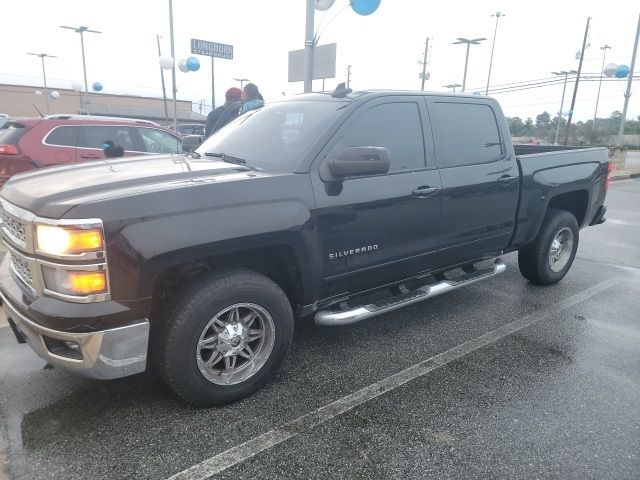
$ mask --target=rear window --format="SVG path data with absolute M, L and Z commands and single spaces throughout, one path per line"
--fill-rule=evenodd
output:
M 477 103 L 441 102 L 436 102 L 433 107 L 435 119 L 434 125 L 438 142 L 438 161 L 441 168 L 462 165 L 485 163 L 492 162 L 502 157 L 503 149 L 497 122 L 493 110 L 489 105 Z
M 44 143 L 51 145 L 76 147 L 80 128 L 79 126 L 58 126 L 51 131 L 44 140 Z
M 31 128 L 24 124 L 17 122 L 9 121 L 0 127 L 0 144 L 18 146 L 18 140 Z

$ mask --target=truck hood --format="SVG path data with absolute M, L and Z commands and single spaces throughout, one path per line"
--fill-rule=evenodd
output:
M 209 158 L 197 159 L 180 155 L 158 156 L 149 156 L 112 159 L 48 168 L 18 175 L 10 179 L 0 191 L 0 195 L 6 200 L 43 217 L 60 218 L 70 209 L 79 204 L 102 199 L 184 186 L 195 181 L 225 181 L 252 176 L 264 176 L 265 174 L 251 171 L 245 167 L 227 163 Z

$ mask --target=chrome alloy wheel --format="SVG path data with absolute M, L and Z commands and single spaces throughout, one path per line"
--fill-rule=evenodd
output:
M 228 307 L 216 314 L 207 324 L 200 335 L 196 351 L 196 358 L 198 367 L 203 376 L 210 382 L 220 385 L 231 385 L 241 383 L 252 376 L 265 365 L 272 351 L 275 338 L 275 327 L 273 319 L 265 309 L 255 304 L 249 303 L 240 303 Z
M 568 227 L 564 227 L 556 234 L 551 244 L 548 256 L 549 267 L 555 273 L 559 272 L 565 268 L 572 254 L 574 242 L 574 236 L 572 230 Z

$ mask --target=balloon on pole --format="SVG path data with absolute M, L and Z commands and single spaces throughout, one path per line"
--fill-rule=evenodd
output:
M 173 58 L 169 56 L 160 56 L 159 59 L 159 63 L 162 69 L 166 70 L 170 70 L 173 68 L 174 62 Z
M 630 72 L 629 66 L 625 65 L 620 65 L 616 70 L 614 75 L 618 78 L 624 78 L 628 76 Z
M 608 77 L 612 77 L 615 73 L 618 68 L 618 65 L 614 63 L 609 63 L 604 67 L 603 71 L 604 75 Z
M 315 9 L 319 11 L 325 11 L 329 9 L 334 5 L 335 1 L 336 0 L 316 0 L 315 3 Z
M 187 59 L 180 59 L 178 63 L 178 67 L 180 71 L 184 73 L 188 73 L 189 71 L 189 69 L 187 65 Z
M 352 9 L 359 15 L 366 16 L 370 15 L 376 11 L 380 5 L 381 0 L 352 0 L 351 5 Z
M 188 69 L 188 71 L 194 71 L 192 72 L 198 71 L 200 67 L 200 63 L 198 59 L 195 57 L 190 57 L 186 59 L 186 65 Z
M 103 89 L 103 85 L 99 82 L 94 82 L 92 86 L 93 91 L 98 92 L 102 91 Z
M 50 98 L 56 100 L 54 99 L 58 99 L 60 97 L 60 93 L 58 91 L 54 90 L 50 92 Z
M 78 92 L 82 92 L 83 91 L 83 87 L 82 83 L 78 81 L 75 81 L 71 83 L 71 87 L 74 91 Z

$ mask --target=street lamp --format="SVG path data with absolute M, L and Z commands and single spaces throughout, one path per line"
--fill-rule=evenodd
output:
M 556 130 L 555 141 L 554 143 L 557 144 L 559 135 L 560 125 L 561 119 L 563 115 L 562 111 L 564 102 L 565 95 L 567 83 L 567 79 L 569 75 L 577 74 L 577 71 L 573 70 L 567 71 L 551 72 L 552 74 L 560 76 L 564 76 L 564 84 L 561 103 L 560 109 L 558 113 L 557 128 Z
M 240 82 L 241 86 L 240 89 L 243 90 L 243 86 L 245 82 L 249 82 L 250 80 L 246 78 L 233 78 L 234 81 L 236 81 Z
M 603 74 L 605 62 L 606 54 L 607 50 L 613 48 L 606 44 L 599 48 L 603 51 L 603 56 L 602 65 L 601 69 L 597 96 L 594 115 L 593 124 L 593 128 L 594 134 L 596 129 L 596 122 L 598 107 L 601 88 Z
M 496 21 L 495 26 L 491 52 L 489 69 L 488 73 L 487 82 L 485 93 L 485 95 L 488 95 L 488 91 L 492 67 L 492 63 L 494 54 L 495 44 L 497 32 L 498 24 L 500 17 L 507 15 L 498 11 L 495 15 L 491 15 L 496 17 Z
M 41 54 L 33 53 L 26 53 L 29 55 L 36 56 L 41 59 L 43 76 L 44 88 L 44 94 L 46 98 L 46 111 L 49 115 L 49 94 L 47 85 L 45 65 L 45 58 L 58 58 L 57 56 L 49 55 L 45 53 L 39 53 Z
M 466 85 L 466 80 L 469 54 L 470 45 L 478 45 L 482 41 L 486 40 L 486 37 L 472 39 L 468 39 L 459 37 L 453 44 L 466 44 L 466 54 L 464 72 L 462 88 L 462 93 L 464 93 Z
M 85 32 L 90 33 L 103 33 L 99 31 L 92 30 L 85 26 L 76 27 L 64 26 L 60 26 L 60 28 L 69 29 L 75 32 L 80 34 L 82 55 L 83 71 L 84 75 L 85 93 L 84 91 L 85 99 L 85 104 L 86 114 L 89 115 L 90 113 L 90 108 L 88 98 L 88 86 L 86 68 L 85 55 L 83 35 Z
M 457 84 L 451 84 L 447 85 L 442 86 L 446 88 L 450 88 L 452 89 L 452 93 L 455 93 L 457 87 L 461 87 L 463 85 Z

